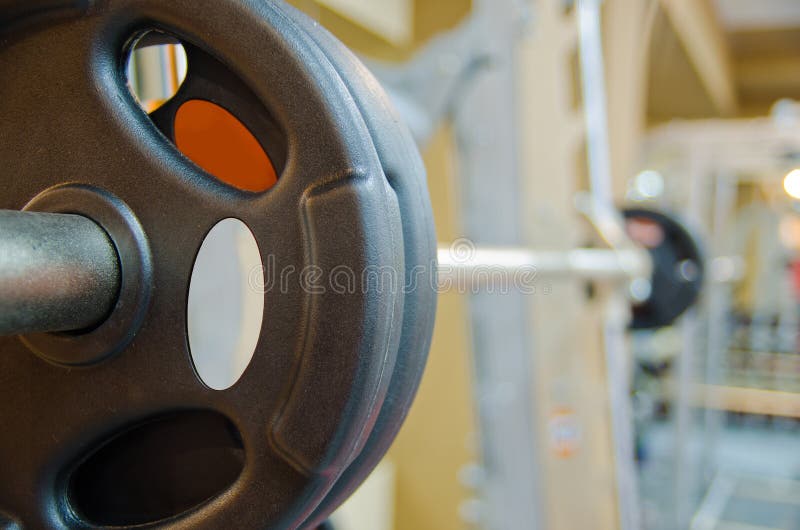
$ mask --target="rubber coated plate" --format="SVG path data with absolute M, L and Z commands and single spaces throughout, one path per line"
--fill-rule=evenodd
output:
M 631 325 L 632 329 L 652 329 L 669 325 L 695 303 L 701 291 L 704 277 L 704 261 L 696 242 L 687 229 L 674 218 L 661 212 L 639 208 L 632 208 L 623 210 L 629 235 L 647 249 L 653 260 L 652 289 L 651 295 L 645 303 L 633 306 L 633 320 Z
M 129 329 L 130 345 L 104 362 L 80 369 L 66 369 L 35 356 L 16 338 L 0 338 L 0 421 L 11 436 L 0 437 L 0 514 L 31 528 L 152 524 L 168 527 L 294 528 L 306 519 L 357 455 L 379 414 L 402 336 L 408 336 L 402 290 L 317 291 L 296 280 L 264 293 L 265 317 L 252 361 L 234 386 L 221 392 L 207 388 L 195 374 L 187 346 L 186 302 L 193 261 L 206 234 L 222 219 L 237 218 L 253 233 L 265 261 L 274 256 L 276 271 L 317 267 L 326 274 L 339 265 L 358 273 L 375 266 L 404 272 L 412 250 L 403 244 L 407 238 L 426 256 L 434 256 L 429 211 L 423 212 L 422 239 L 407 237 L 414 220 L 401 213 L 404 193 L 424 194 L 424 188 L 390 187 L 361 113 L 336 70 L 318 48 L 276 4 L 262 0 L 113 0 L 91 5 L 84 17 L 79 10 L 31 15 L 25 28 L 5 26 L 1 48 L 0 151 L 8 176 L 0 207 L 18 209 L 47 188 L 70 181 L 90 185 L 130 208 L 146 235 L 152 257 L 152 297 L 139 326 Z M 124 69 L 127 50 L 140 34 L 155 29 L 175 35 L 224 65 L 252 93 L 265 117 L 285 135 L 286 159 L 276 186 L 264 193 L 246 193 L 214 178 L 185 158 L 140 109 L 126 88 Z M 120 513 L 81 488 L 104 492 L 104 468 L 124 462 L 178 462 L 165 456 L 201 452 L 215 447 L 225 452 L 219 467 L 186 465 L 186 469 L 208 469 L 223 490 L 166 491 L 181 497 L 147 511 L 144 492 L 128 518 L 111 521 L 103 518 Z M 431 294 L 419 321 L 419 351 L 426 351 L 433 311 Z M 160 472 L 161 465 L 124 467 L 131 477 Z M 207 484 L 196 477 L 184 483 Z
M 308 521 L 310 528 L 321 522 L 332 509 L 346 499 L 369 474 L 385 454 L 403 423 L 417 390 L 427 358 L 432 333 L 435 311 L 435 237 L 423 163 L 410 133 L 396 113 L 386 94 L 378 88 L 379 83 L 359 60 L 328 32 L 294 9 L 288 9 L 292 16 L 320 45 L 347 85 L 360 110 L 370 132 L 385 172 L 398 197 L 402 218 L 406 268 L 405 283 L 408 287 L 404 309 L 402 335 L 399 353 L 386 400 L 364 449 L 341 477 L 327 498 Z

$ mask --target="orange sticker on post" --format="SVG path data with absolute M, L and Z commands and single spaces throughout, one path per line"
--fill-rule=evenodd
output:
M 577 417 L 574 411 L 568 408 L 565 407 L 554 409 L 549 420 L 548 430 L 552 449 L 558 458 L 565 459 L 572 457 L 580 448 L 581 431 Z

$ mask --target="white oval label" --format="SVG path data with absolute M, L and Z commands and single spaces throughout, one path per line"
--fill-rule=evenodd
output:
M 224 390 L 235 384 L 243 374 L 251 360 L 260 335 L 264 309 L 264 296 L 256 286 L 263 285 L 263 264 L 257 243 L 253 234 L 243 222 L 234 218 L 226 218 L 217 223 L 209 232 L 203 241 L 196 257 L 190 281 L 187 306 L 187 327 L 189 347 L 195 370 L 205 385 L 216 390 Z M 256 280 L 255 285 L 251 285 L 251 280 Z

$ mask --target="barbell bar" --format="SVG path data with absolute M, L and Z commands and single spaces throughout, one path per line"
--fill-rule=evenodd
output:
M 88 218 L 80 215 L 0 210 L 0 295 L 0 335 L 11 335 L 38 332 L 74 331 L 88 328 L 101 322 L 113 307 L 118 292 L 121 273 L 116 249 L 104 230 Z M 646 282 L 653 265 L 646 252 L 637 248 L 625 249 L 578 248 L 566 250 L 548 250 L 508 247 L 473 246 L 465 240 L 464 247 L 440 245 L 438 249 L 438 277 L 441 284 L 464 280 L 471 283 L 468 288 L 483 288 L 498 273 L 512 275 L 527 271 L 535 278 L 563 277 L 615 281 Z M 639 300 L 647 298 L 648 290 L 640 283 L 638 288 L 631 288 L 631 297 Z
M 120 269 L 115 247 L 103 229 L 91 220 L 81 215 L 0 210 L 0 306 L 0 335 L 6 335 L 48 331 L 53 332 L 86 329 L 102 321 L 114 306 L 120 283 Z

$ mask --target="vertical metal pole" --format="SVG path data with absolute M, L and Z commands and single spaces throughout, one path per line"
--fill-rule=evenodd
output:
M 705 373 L 705 382 L 710 385 L 717 385 L 722 383 L 723 372 L 722 368 L 728 345 L 729 327 L 726 310 L 729 305 L 729 283 L 711 281 L 708 287 L 708 339 Z M 710 262 L 713 257 L 723 255 L 728 251 L 719 243 L 725 239 L 725 230 L 735 205 L 737 189 L 728 175 L 724 173 L 713 174 L 714 190 L 713 208 L 714 214 L 711 236 L 707 239 L 711 244 L 707 258 Z M 704 413 L 704 430 L 703 459 L 706 474 L 711 477 L 714 472 L 712 458 L 714 454 L 725 414 L 706 405 Z
M 691 401 L 692 397 L 693 371 L 696 356 L 695 345 L 698 336 L 697 329 L 698 312 L 696 308 L 691 308 L 685 314 L 681 323 L 682 345 L 677 364 L 678 378 L 676 383 L 675 410 L 675 468 L 676 472 L 675 485 L 675 506 L 676 528 L 686 528 L 693 516 L 692 497 L 694 493 L 696 484 L 695 477 L 696 469 L 691 465 L 694 460 L 691 453 L 692 421 Z
M 136 50 L 132 53 L 131 60 L 132 67 L 135 73 L 135 91 L 142 104 L 149 104 L 153 102 L 162 101 L 170 96 L 170 86 L 171 74 L 166 61 L 167 57 L 162 46 L 147 46 Z
M 607 106 L 602 45 L 600 6 L 602 0 L 579 0 L 578 9 L 581 76 L 587 141 L 589 174 L 592 196 L 596 202 L 610 207 L 613 203 L 613 183 L 611 171 L 610 150 L 608 134 Z
M 531 346 L 528 305 L 522 292 L 473 294 L 469 303 L 473 343 L 475 392 L 484 469 L 482 489 L 483 512 L 480 526 L 490 530 L 517 528 L 536 529 L 542 526 L 540 503 L 542 498 L 538 481 L 541 474 L 536 457 L 537 439 L 532 387 Z M 523 199 L 520 195 L 516 91 L 516 47 L 524 22 L 521 18 L 520 3 L 513 0 L 480 0 L 474 5 L 475 39 L 485 44 L 492 65 L 471 83 L 454 111 L 460 176 L 463 187 L 464 233 L 478 244 L 493 245 L 519 245 L 523 243 L 521 226 Z
M 639 496 L 636 465 L 634 459 L 634 426 L 631 396 L 632 360 L 626 340 L 627 327 L 630 317 L 629 305 L 623 296 L 612 296 L 609 300 L 604 328 L 604 344 L 606 356 L 606 369 L 608 376 L 611 423 L 612 427 L 618 502 L 620 529 L 635 530 L 641 528 Z
M 620 294 L 612 295 L 606 322 L 604 328 L 607 380 L 610 404 L 609 412 L 613 439 L 619 521 L 620 530 L 637 530 L 641 527 L 638 494 L 638 487 L 633 446 L 634 427 L 630 394 L 632 373 L 629 367 L 630 352 L 625 337 L 624 298 Z M 612 225 L 615 214 L 613 204 L 613 184 L 611 167 L 601 27 L 600 0 L 578 0 L 578 13 L 581 73 L 587 141 L 589 174 L 593 207 L 604 217 L 608 217 Z
M 675 411 L 675 511 L 677 528 L 686 528 L 690 523 L 696 503 L 700 500 L 694 497 L 699 493 L 700 464 L 697 451 L 693 451 L 692 438 L 696 435 L 693 409 L 694 391 L 696 381 L 697 343 L 699 338 L 700 312 L 699 308 L 693 306 L 681 319 L 682 344 L 677 363 L 678 375 L 674 405 Z M 689 160 L 690 189 L 685 213 L 686 219 L 696 227 L 703 226 L 708 200 L 708 162 L 705 155 L 697 150 L 691 150 Z

